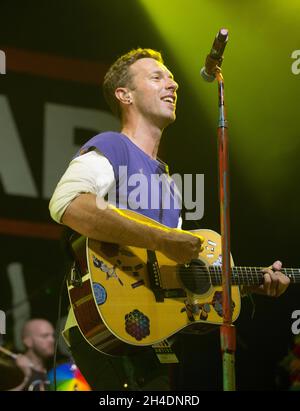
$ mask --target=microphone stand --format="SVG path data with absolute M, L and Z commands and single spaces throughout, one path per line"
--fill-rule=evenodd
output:
M 235 391 L 235 362 L 236 340 L 236 332 L 232 320 L 231 275 L 230 233 L 230 201 L 229 178 L 228 145 L 228 130 L 224 99 L 224 79 L 221 70 L 218 66 L 215 74 L 218 82 L 219 112 L 218 135 L 218 152 L 219 174 L 219 191 L 220 213 L 220 218 L 222 245 L 222 287 L 223 291 L 222 295 L 223 323 L 220 329 L 221 349 L 222 353 L 223 375 L 223 391 Z

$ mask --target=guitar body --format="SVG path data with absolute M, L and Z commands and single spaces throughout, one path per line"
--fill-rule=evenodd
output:
M 185 279 L 190 275 L 185 272 L 185 266 L 180 266 L 159 252 L 152 253 L 157 261 L 149 263 L 149 253 L 145 249 L 129 246 L 124 246 L 92 240 L 82 237 L 73 245 L 82 274 L 81 285 L 75 286 L 68 280 L 68 291 L 76 320 L 83 336 L 92 346 L 102 352 L 113 355 L 122 354 L 129 346 L 134 347 L 148 346 L 159 343 L 186 327 L 205 324 L 221 325 L 223 321 L 222 304 L 222 287 L 212 285 L 207 277 L 200 284 L 192 280 L 186 283 Z M 205 237 L 204 248 L 194 266 L 196 274 L 204 266 L 221 265 L 221 236 L 212 230 L 202 229 L 193 232 Z M 240 294 L 238 286 L 232 286 L 232 320 L 236 320 L 240 311 Z M 134 212 L 134 217 L 145 222 L 150 220 Z M 151 220 L 151 224 L 159 225 Z

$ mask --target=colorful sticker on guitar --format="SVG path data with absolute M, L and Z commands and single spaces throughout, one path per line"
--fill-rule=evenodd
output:
M 216 261 L 211 264 L 214 266 L 221 266 L 222 264 L 222 255 L 220 254 L 216 260 Z
M 143 279 L 141 280 L 140 280 L 132 284 L 131 285 L 131 286 L 133 289 L 143 285 L 145 284 Z
M 94 282 L 93 283 L 93 288 L 97 305 L 101 305 L 104 304 L 107 298 L 107 294 L 105 289 L 101 284 Z
M 223 295 L 222 291 L 216 291 L 214 294 L 213 298 L 211 303 L 214 309 L 220 317 L 223 317 L 223 306 L 222 308 Z M 232 301 L 232 313 L 235 307 L 235 303 L 236 302 Z
M 184 303 L 185 305 L 186 306 L 181 309 L 181 313 L 186 312 L 188 318 L 190 322 L 194 322 L 195 320 L 193 313 L 193 308 L 191 304 L 189 304 L 188 300 L 185 300 Z
M 198 303 L 189 303 L 188 300 L 185 300 L 185 308 L 181 308 L 181 313 L 186 311 L 189 321 L 195 321 L 194 315 L 195 316 L 199 316 L 201 320 L 205 321 L 208 319 L 208 315 L 211 310 L 209 303 L 200 304 Z
M 208 313 L 211 311 L 210 305 L 208 303 L 204 303 L 203 306 L 203 310 Z
M 150 335 L 150 321 L 148 317 L 138 310 L 136 308 L 135 310 L 125 315 L 125 329 L 127 333 L 133 337 L 138 341 L 139 341 L 146 337 Z
M 123 287 L 123 283 L 119 277 L 116 272 L 115 267 L 108 267 L 104 262 L 100 260 L 94 255 L 92 256 L 93 260 L 93 263 L 96 268 L 98 268 L 105 273 L 106 273 L 106 278 L 107 280 L 111 278 L 116 278 Z

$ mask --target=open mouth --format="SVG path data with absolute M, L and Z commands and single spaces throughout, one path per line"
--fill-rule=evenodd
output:
M 174 95 L 167 95 L 169 96 L 165 96 L 161 98 L 161 100 L 167 103 L 172 104 L 172 106 L 175 106 L 176 98 Z

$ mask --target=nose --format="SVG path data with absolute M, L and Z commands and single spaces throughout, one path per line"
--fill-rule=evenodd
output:
M 176 92 L 179 86 L 177 82 L 174 79 L 170 78 L 169 77 L 168 82 L 166 88 L 169 90 L 173 90 L 171 91 Z

